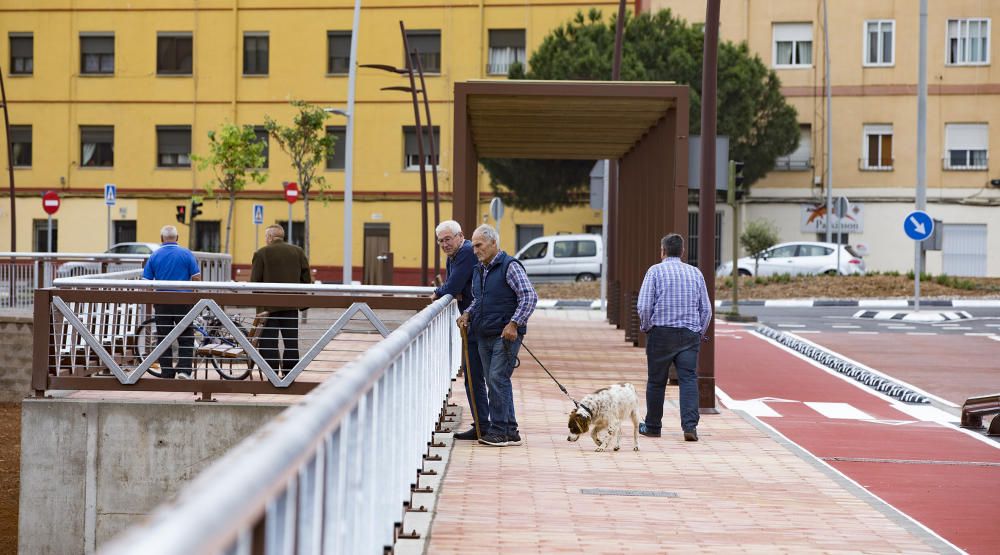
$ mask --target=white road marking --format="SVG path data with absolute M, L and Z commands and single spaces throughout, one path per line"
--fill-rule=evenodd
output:
M 724 402 L 728 408 L 736 410 L 742 410 L 755 417 L 773 417 L 771 418 L 781 417 L 781 415 L 768 406 L 763 400 L 748 400 L 738 401 L 730 399 Z
M 818 334 L 822 333 L 821 331 L 817 330 L 799 330 L 795 332 L 798 334 Z
M 922 336 L 932 336 L 937 335 L 937 333 L 931 332 L 908 332 L 905 334 L 909 335 Z
M 837 329 L 857 329 L 861 327 L 856 325 L 839 324 L 835 324 L 830 327 Z
M 898 325 L 890 325 L 889 324 L 888 329 L 898 330 L 907 329 L 916 329 L 916 326 L 900 325 L 896 324 Z
M 968 327 L 958 326 L 960 327 L 955 327 L 947 328 L 948 331 L 955 330 L 969 330 L 973 329 L 972 327 Z
M 860 335 L 877 335 L 880 333 L 877 331 L 850 331 L 847 333 L 851 334 Z
M 961 419 L 931 405 L 912 405 L 900 403 L 894 403 L 889 406 L 921 421 L 944 423 L 955 422 Z
M 990 336 L 989 338 L 993 340 L 1000 341 L 1000 336 Z
M 813 402 L 805 402 L 806 405 L 828 418 L 835 419 L 873 420 L 873 417 L 847 403 Z
M 801 324 L 777 324 L 777 327 L 782 328 L 802 328 L 806 326 L 802 324 Z
M 973 337 L 979 336 L 980 337 L 993 337 L 996 335 L 992 333 L 965 333 L 962 335 Z

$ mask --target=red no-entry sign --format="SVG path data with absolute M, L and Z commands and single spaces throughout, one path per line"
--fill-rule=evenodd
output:
M 53 191 L 48 191 L 43 194 L 42 199 L 43 210 L 50 215 L 55 214 L 59 209 L 61 202 L 59 195 Z
M 299 190 L 298 186 L 296 182 L 290 182 L 285 184 L 285 188 L 284 192 L 285 196 L 285 200 L 290 204 L 294 203 L 298 200 L 299 196 Z

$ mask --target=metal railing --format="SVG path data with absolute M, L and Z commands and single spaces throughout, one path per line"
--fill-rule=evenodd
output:
M 813 168 L 813 158 L 794 158 L 782 157 L 775 160 L 774 171 L 805 171 Z
M 126 554 L 265 553 L 381 553 L 394 542 L 394 525 L 401 521 L 439 412 L 458 369 L 461 344 L 454 321 L 459 314 L 449 295 L 428 306 L 275 419 L 223 456 L 182 489 L 176 500 L 161 506 L 148 518 L 104 546 L 101 552 L 110 555 Z
M 35 289 L 51 287 L 56 279 L 113 273 L 128 270 L 141 269 L 149 255 L 93 253 L 42 253 L 0 252 L 0 309 L 31 311 Z M 232 279 L 232 256 L 225 254 L 201 252 L 194 252 L 202 270 L 203 279 L 209 281 L 227 281 Z
M 894 158 L 859 158 L 859 170 L 864 171 L 886 172 L 894 170 Z
M 433 288 L 245 283 L 241 282 L 180 282 L 110 279 L 101 276 L 56 279 L 56 288 L 35 291 L 32 387 L 39 396 L 47 390 L 108 390 L 179 391 L 199 393 L 207 400 L 213 393 L 307 393 L 359 350 L 357 342 L 380 338 L 429 304 Z M 122 277 L 139 272 L 132 270 L 117 273 Z M 346 344 L 340 340 L 349 335 L 352 339 Z M 174 380 L 175 375 L 194 379 Z M 298 379 L 308 371 L 308 379 Z

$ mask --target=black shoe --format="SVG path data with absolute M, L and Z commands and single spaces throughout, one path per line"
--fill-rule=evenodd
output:
M 645 423 L 640 423 L 639 428 L 639 434 L 648 437 L 661 437 L 661 433 L 660 430 L 653 430 L 648 427 Z
M 698 436 L 696 430 L 689 431 L 684 431 L 684 437 L 685 441 L 694 442 L 698 442 Z
M 503 447 L 509 445 L 508 439 L 503 435 L 491 433 L 486 435 L 479 439 L 479 443 L 486 445 L 498 447 Z
M 470 440 L 474 441 L 478 439 L 475 427 L 473 427 L 468 430 L 464 432 L 454 433 L 454 440 Z
M 513 434 L 506 436 L 508 446 L 518 446 L 523 444 L 522 439 L 518 432 L 515 431 Z

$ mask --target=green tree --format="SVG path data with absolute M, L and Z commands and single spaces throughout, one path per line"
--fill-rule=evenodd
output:
M 238 126 L 230 123 L 225 123 L 219 132 L 212 130 L 208 132 L 210 154 L 206 156 L 191 155 L 191 159 L 197 163 L 200 170 L 213 169 L 215 178 L 204 186 L 206 193 L 219 195 L 223 191 L 228 197 L 229 203 L 225 233 L 224 252 L 229 253 L 231 229 L 234 207 L 237 193 L 244 190 L 248 182 L 263 183 L 267 178 L 267 172 L 260 169 L 264 164 L 264 144 L 258 140 L 251 125 Z
M 780 80 L 744 43 L 720 42 L 718 65 L 718 134 L 730 136 L 730 159 L 745 161 L 744 173 L 747 187 L 773 169 L 775 158 L 791 153 L 798 145 L 799 133 L 796 110 L 786 103 L 780 91 Z M 672 81 L 691 86 L 689 133 L 700 133 L 700 98 L 703 44 L 702 28 L 677 18 L 667 9 L 653 14 L 645 13 L 625 21 L 621 76 L 625 81 Z M 616 17 L 605 23 L 600 11 L 593 9 L 585 16 L 581 11 L 570 21 L 551 32 L 531 56 L 528 71 L 518 64 L 513 65 L 508 76 L 512 79 L 567 80 L 609 80 L 611 76 Z M 510 190 L 511 203 L 518 207 L 551 209 L 571 203 L 575 194 L 585 191 L 593 161 L 553 161 L 545 171 L 538 168 L 545 162 L 517 160 L 484 160 L 483 164 L 491 175 L 491 184 L 495 191 L 502 184 Z M 545 181 L 538 178 L 538 172 L 545 176 Z
M 773 223 L 767 220 L 759 219 L 748 223 L 746 227 L 739 237 L 739 243 L 749 255 L 753 257 L 755 262 L 754 271 L 754 275 L 757 275 L 759 260 L 765 251 L 775 245 L 778 241 L 778 233 L 776 228 Z
M 269 134 L 277 143 L 282 150 L 290 156 L 297 177 L 305 212 L 303 244 L 306 256 L 310 255 L 310 209 L 309 205 L 310 195 L 314 188 L 321 193 L 329 187 L 323 175 L 316 175 L 317 170 L 334 152 L 335 138 L 326 133 L 324 123 L 329 115 L 321 108 L 302 101 L 293 100 L 289 103 L 298 110 L 291 126 L 282 126 L 268 116 L 265 116 L 265 126 Z

